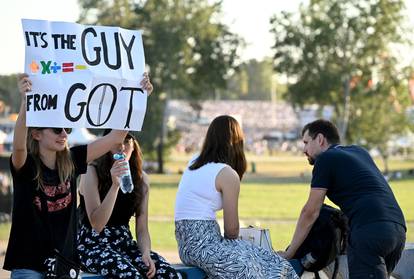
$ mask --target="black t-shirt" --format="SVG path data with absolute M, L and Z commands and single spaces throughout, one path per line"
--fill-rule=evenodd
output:
M 125 194 L 119 189 L 115 203 L 110 217 L 106 225 L 107 226 L 113 226 L 128 225 L 131 217 L 135 214 L 137 205 L 137 197 L 135 191 Z M 81 220 L 82 224 L 83 224 L 90 228 L 91 226 L 86 212 L 86 208 L 84 199 L 83 195 L 80 195 L 80 200 Z M 101 202 L 103 201 L 106 196 L 109 189 L 105 191 L 101 190 L 99 193 Z M 134 186 L 135 188 L 138 186 Z
M 313 171 L 311 186 L 313 188 L 323 188 L 327 189 L 327 197 L 333 202 L 340 207 L 349 219 L 351 228 L 359 227 L 371 223 L 381 221 L 388 221 L 398 223 L 405 227 L 405 222 L 403 214 L 397 202 L 389 185 L 369 154 L 365 149 L 354 145 L 350 146 L 333 145 L 326 151 L 319 155 L 316 159 Z
M 30 269 L 40 271 L 45 271 L 44 263 L 45 259 L 51 256 L 53 249 L 57 249 L 65 254 L 65 256 L 73 260 L 75 259 L 75 250 L 68 248 L 64 249 L 64 245 L 73 237 L 73 222 L 77 222 L 76 218 L 71 218 L 73 212 L 76 208 L 74 195 L 76 195 L 76 182 L 78 175 L 86 172 L 86 166 L 87 146 L 83 145 L 71 148 L 71 155 L 75 168 L 75 173 L 69 180 L 64 183 L 59 183 L 58 174 L 57 170 L 51 170 L 42 164 L 43 177 L 44 183 L 44 191 L 37 189 L 37 182 L 35 179 L 36 170 L 34 160 L 31 154 L 28 154 L 25 163 L 21 169 L 16 172 L 10 160 L 10 167 L 13 178 L 13 200 L 12 223 L 5 261 L 3 268 L 7 270 L 18 269 Z

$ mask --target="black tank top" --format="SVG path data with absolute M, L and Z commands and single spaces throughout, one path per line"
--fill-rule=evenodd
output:
M 112 213 L 106 225 L 107 226 L 113 226 L 128 225 L 130 218 L 135 214 L 136 210 L 136 196 L 135 192 L 124 194 L 119 188 L 119 190 L 114 206 Z M 83 195 L 80 195 L 80 217 L 82 224 L 87 225 L 85 226 L 91 227 L 87 214 L 86 210 L 85 201 Z M 106 191 L 100 191 L 100 199 L 102 203 L 109 189 Z

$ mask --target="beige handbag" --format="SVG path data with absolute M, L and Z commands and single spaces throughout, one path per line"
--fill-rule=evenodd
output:
M 252 227 L 254 226 L 250 226 L 246 228 L 240 228 L 239 233 L 239 239 L 244 240 L 251 242 L 255 245 L 261 247 L 270 251 L 273 251 L 270 235 L 269 229 L 258 228 Z

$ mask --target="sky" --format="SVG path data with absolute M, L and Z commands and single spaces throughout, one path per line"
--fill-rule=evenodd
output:
M 24 44 L 21 23 L 22 18 L 75 22 L 78 18 L 79 12 L 79 8 L 76 0 L 11 0 L 11 1 L 0 1 L 0 28 L 2 37 L 1 41 L 0 62 L 0 75 L 5 75 L 18 72 L 23 72 L 24 66 Z M 239 34 L 244 39 L 247 44 L 246 48 L 241 52 L 242 59 L 245 60 L 253 58 L 260 59 L 266 56 L 271 56 L 271 47 L 273 39 L 272 35 L 269 31 L 270 27 L 269 20 L 272 15 L 283 10 L 294 11 L 298 9 L 301 0 L 257 0 L 253 1 L 241 0 L 223 0 L 223 21 L 230 26 L 231 31 Z M 414 15 L 414 1 L 408 0 L 406 4 L 410 14 Z M 410 18 L 412 23 L 414 20 Z

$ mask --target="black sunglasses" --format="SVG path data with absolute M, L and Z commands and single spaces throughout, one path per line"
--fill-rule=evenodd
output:
M 72 128 L 51 128 L 54 133 L 58 135 L 62 133 L 63 130 L 65 130 L 66 134 L 70 134 L 72 132 Z
M 60 135 L 61 134 L 64 129 L 66 133 L 66 134 L 70 134 L 72 132 L 72 128 L 56 128 L 48 127 L 50 128 L 43 127 L 45 128 L 41 127 L 43 128 L 36 128 L 39 130 L 47 129 L 51 129 L 56 135 Z

